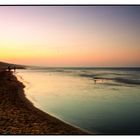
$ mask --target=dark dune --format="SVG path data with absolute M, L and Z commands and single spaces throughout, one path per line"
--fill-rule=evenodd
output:
M 15 66 L 17 69 L 25 69 L 26 67 L 26 66 L 15 64 L 8 63 L 2 62 L 0 62 L 0 70 L 3 70 L 7 69 L 8 66 L 12 67 L 11 68 Z

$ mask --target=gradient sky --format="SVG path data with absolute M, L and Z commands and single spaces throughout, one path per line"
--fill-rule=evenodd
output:
M 34 65 L 55 66 L 140 66 L 140 6 L 0 6 L 0 61 L 2 61 L 20 64 Z

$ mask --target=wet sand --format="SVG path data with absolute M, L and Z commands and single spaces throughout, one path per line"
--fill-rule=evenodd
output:
M 12 72 L 5 71 L 1 71 L 0 74 L 0 134 L 52 134 L 59 134 L 66 134 L 70 135 L 73 134 L 77 135 L 82 134 L 89 134 L 89 133 L 72 126 L 42 111 L 33 106 L 33 104 L 25 97 L 24 90 L 24 84 L 17 80 L 17 79 L 13 74 Z

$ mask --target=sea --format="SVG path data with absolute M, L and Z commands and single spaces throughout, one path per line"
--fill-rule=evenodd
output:
M 17 70 L 17 74 L 18 79 L 24 83 L 25 87 L 25 93 L 27 98 L 38 108 L 43 111 L 48 113 L 57 118 L 71 125 L 82 129 L 90 132 L 94 134 L 101 134 L 105 135 L 112 134 L 118 135 L 125 134 L 140 134 L 140 68 L 94 68 L 90 67 L 86 68 L 82 67 L 78 68 L 73 67 L 67 68 L 60 68 L 34 67 L 30 67 L 22 70 Z

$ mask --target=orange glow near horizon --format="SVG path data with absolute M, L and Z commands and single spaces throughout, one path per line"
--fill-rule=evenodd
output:
M 17 51 L 14 52 L 10 51 L 6 51 L 2 53 L 1 52 L 0 59 L 8 62 L 10 62 L 20 64 L 30 65 L 34 65 L 39 64 L 37 65 L 43 66 L 46 62 L 46 65 L 53 66 L 67 66 L 68 63 L 70 67 L 71 66 L 75 65 L 76 66 L 99 66 L 99 64 L 102 64 L 102 66 L 113 66 L 118 65 L 118 67 L 120 63 L 122 66 L 124 62 L 127 64 L 131 63 L 135 64 L 136 62 L 139 63 L 139 55 L 140 49 L 136 50 L 130 49 L 125 52 L 125 50 L 120 49 L 120 50 L 116 48 L 111 50 L 111 49 L 107 51 L 102 49 L 100 50 L 93 51 L 93 50 L 84 49 L 80 49 L 80 53 L 79 51 L 75 49 L 75 50 L 70 49 L 69 51 L 60 52 L 43 50 L 41 51 L 36 50 L 30 51 L 23 51 L 22 49 L 22 53 L 18 53 Z M 82 64 L 82 65 L 79 64 L 83 63 Z

